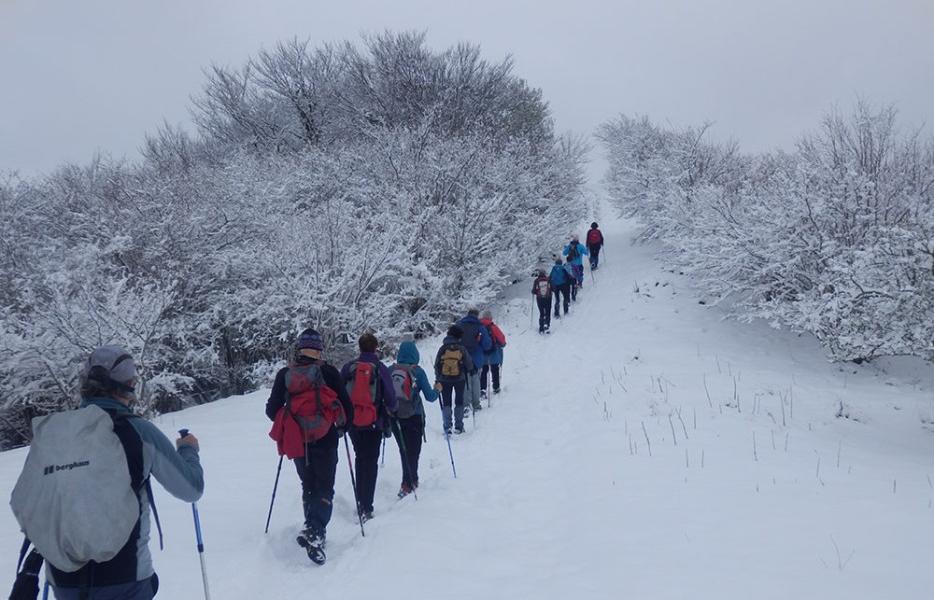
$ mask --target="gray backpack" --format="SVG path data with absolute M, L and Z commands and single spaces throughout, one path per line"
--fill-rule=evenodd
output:
M 139 491 L 142 487 L 142 450 L 138 435 L 126 417 L 113 417 L 101 408 L 92 405 L 80 409 L 39 417 L 33 420 L 33 440 L 22 471 L 11 495 L 11 507 L 22 530 L 43 557 L 53 566 L 64 572 L 75 572 L 89 562 L 105 562 L 113 558 L 127 543 L 141 514 Z M 129 451 L 134 438 L 136 451 Z
M 413 373 L 414 366 L 408 365 L 396 364 L 391 367 L 391 376 L 397 401 L 397 409 L 396 416 L 399 418 L 408 418 L 417 414 L 417 395 L 414 391 L 415 383 L 415 379 Z

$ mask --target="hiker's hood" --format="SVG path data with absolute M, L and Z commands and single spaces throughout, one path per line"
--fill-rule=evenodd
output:
M 405 364 L 415 365 L 419 364 L 420 356 L 416 344 L 412 341 L 405 341 L 400 344 L 397 354 L 396 363 Z

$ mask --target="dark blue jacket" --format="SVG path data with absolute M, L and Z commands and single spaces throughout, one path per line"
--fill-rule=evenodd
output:
M 491 350 L 493 346 L 492 339 L 488 330 L 480 321 L 478 317 L 468 314 L 457 323 L 463 330 L 461 342 L 470 354 L 474 367 L 473 371 L 481 368 L 485 362 L 485 353 Z

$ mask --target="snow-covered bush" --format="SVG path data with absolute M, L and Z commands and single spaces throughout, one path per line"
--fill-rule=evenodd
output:
M 196 106 L 197 136 L 167 126 L 145 140 L 143 162 L 131 165 L 98 158 L 85 166 L 69 166 L 31 182 L 10 178 L 0 182 L 0 275 L 0 391 L 4 400 L 0 416 L 7 444 L 22 443 L 28 434 L 27 418 L 72 403 L 79 363 L 94 346 L 111 341 L 124 344 L 138 357 L 145 385 L 140 400 L 143 411 L 164 411 L 265 385 L 271 366 L 280 364 L 297 332 L 310 325 L 322 330 L 335 361 L 351 351 L 360 332 L 371 328 L 385 341 L 439 330 L 469 304 L 489 302 L 516 273 L 523 273 L 573 225 L 582 194 L 584 145 L 556 135 L 542 95 L 513 74 L 511 62 L 487 63 L 475 46 L 464 44 L 439 52 L 426 47 L 423 35 L 386 33 L 363 41 L 316 48 L 294 41 L 261 53 L 240 70 L 213 68 Z
M 672 258 L 690 273 L 704 292 L 720 299 L 729 298 L 739 317 L 768 319 L 771 323 L 814 333 L 837 360 L 865 360 L 881 355 L 916 355 L 934 359 L 934 143 L 915 134 L 899 134 L 893 108 L 877 110 L 861 102 L 849 119 L 833 113 L 825 118 L 819 131 L 801 139 L 796 152 L 751 156 L 739 155 L 733 145 L 715 145 L 702 140 L 705 129 L 665 130 L 644 119 L 621 117 L 604 125 L 600 131 L 611 161 L 607 180 L 612 198 L 621 210 L 646 222 L 644 236 L 664 241 Z

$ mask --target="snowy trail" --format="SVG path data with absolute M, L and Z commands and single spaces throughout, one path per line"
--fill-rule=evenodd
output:
M 722 321 L 718 312 L 696 304 L 683 277 L 663 271 L 649 247 L 631 246 L 632 226 L 622 221 L 604 223 L 609 259 L 587 284 L 568 318 L 553 322 L 551 336 L 540 336 L 528 327 L 531 298 L 523 281 L 495 315 L 509 337 L 501 394 L 477 418 L 477 428 L 453 440 L 459 478 L 453 480 L 436 404 L 429 405 L 429 434 L 423 451 L 419 499 L 395 500 L 402 469 L 391 439 L 377 489 L 376 516 L 361 539 L 354 513 L 344 446 L 340 447 L 335 512 L 329 531 L 327 566 L 312 566 L 293 540 L 301 518 L 299 486 L 292 466 L 285 463 L 269 535 L 262 532 L 277 460 L 262 410 L 266 390 L 165 416 L 160 423 L 168 434 L 185 425 L 201 437 L 208 489 L 200 505 L 214 598 L 423 598 L 741 598 L 927 598 L 934 585 L 933 435 L 918 422 L 932 402 L 929 383 L 885 376 L 872 369 L 829 365 L 813 341 L 753 325 Z M 165 598 L 200 598 L 200 577 L 189 508 L 156 489 L 168 547 L 155 555 Z M 26 451 L 0 455 L 0 475 L 10 490 Z M 0 530 L 11 564 L 19 542 L 13 517 L 6 511 Z M 424 363 L 434 356 L 434 342 L 419 344 Z M 846 413 L 860 421 L 836 417 L 841 399 Z

